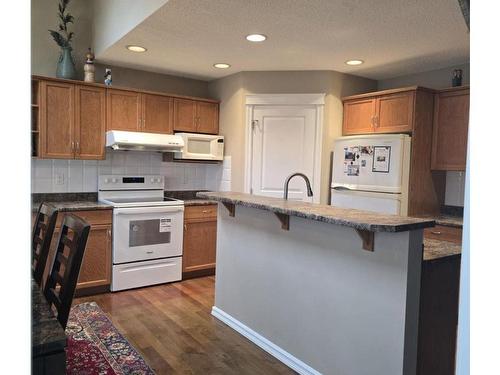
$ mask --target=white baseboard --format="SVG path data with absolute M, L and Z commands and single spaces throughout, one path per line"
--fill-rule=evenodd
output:
M 215 306 L 212 306 L 212 315 L 239 333 L 264 350 L 295 371 L 302 375 L 321 375 L 321 373 L 312 368 L 280 347 L 276 345 L 250 328 Z

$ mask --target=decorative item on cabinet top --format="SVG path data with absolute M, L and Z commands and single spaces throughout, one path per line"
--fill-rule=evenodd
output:
M 76 76 L 76 71 L 72 53 L 72 48 L 71 44 L 74 33 L 68 30 L 68 26 L 70 23 L 74 23 L 74 17 L 66 11 L 67 6 L 71 0 L 61 0 L 58 5 L 58 17 L 60 20 L 58 27 L 58 31 L 52 30 L 48 30 L 50 34 L 56 43 L 61 49 L 60 56 L 57 65 L 56 76 L 60 78 L 74 79 Z

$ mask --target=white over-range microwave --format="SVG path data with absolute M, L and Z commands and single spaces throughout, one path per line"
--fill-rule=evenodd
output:
M 175 133 L 176 136 L 182 137 L 184 144 L 182 151 L 174 152 L 174 159 L 191 160 L 205 160 L 222 161 L 224 152 L 224 136 L 189 133 Z

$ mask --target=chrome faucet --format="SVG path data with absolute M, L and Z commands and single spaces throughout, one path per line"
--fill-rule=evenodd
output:
M 288 198 L 288 186 L 290 181 L 293 177 L 298 176 L 302 177 L 305 180 L 307 188 L 307 196 L 311 197 L 312 195 L 313 197 L 313 192 L 311 188 L 310 182 L 308 178 L 305 174 L 301 173 L 294 173 L 287 177 L 285 181 L 284 186 L 284 195 L 283 197 L 286 201 Z

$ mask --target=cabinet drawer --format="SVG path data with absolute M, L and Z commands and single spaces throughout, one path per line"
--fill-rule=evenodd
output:
M 424 237 L 430 239 L 441 240 L 455 243 L 460 244 L 462 240 L 462 228 L 444 226 L 440 225 L 436 225 L 436 226 L 432 228 L 428 228 L 424 229 Z
M 196 219 L 217 219 L 217 204 L 212 205 L 189 206 L 185 207 L 184 218 L 185 220 Z
M 59 212 L 56 227 L 60 227 L 60 226 L 65 214 L 73 214 L 81 218 L 86 221 L 91 225 L 102 224 L 112 224 L 112 210 L 110 209 L 108 210 L 99 210 L 77 211 Z

